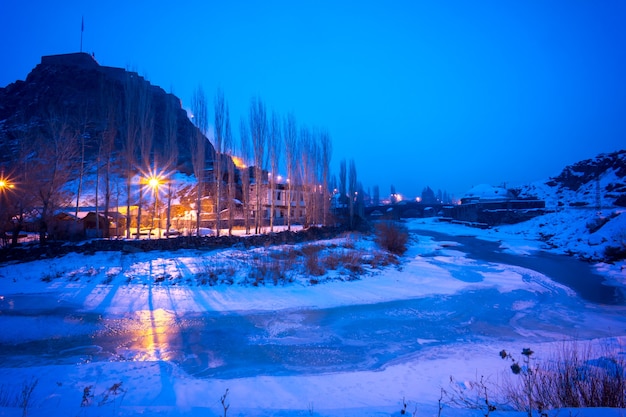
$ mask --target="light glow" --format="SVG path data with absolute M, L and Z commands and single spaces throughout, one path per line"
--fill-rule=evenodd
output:
M 235 156 L 231 156 L 233 162 L 237 168 L 242 169 L 247 167 L 242 158 Z
M 148 185 L 153 188 L 157 188 L 160 184 L 160 179 L 155 177 L 151 177 L 148 181 Z

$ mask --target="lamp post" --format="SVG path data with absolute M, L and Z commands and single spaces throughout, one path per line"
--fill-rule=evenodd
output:
M 154 227 L 154 217 L 157 216 L 158 210 L 158 188 L 160 184 L 160 182 L 159 178 L 155 177 L 151 177 L 148 182 L 148 185 L 153 188 L 154 193 L 155 197 L 154 209 L 154 213 L 152 221 L 153 229 Z M 158 220 L 158 238 L 160 238 L 160 215 L 157 220 Z

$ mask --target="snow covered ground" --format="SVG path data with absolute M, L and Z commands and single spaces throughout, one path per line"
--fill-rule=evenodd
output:
M 300 263 L 282 275 L 286 278 L 254 285 L 251 272 L 258 263 L 281 257 L 272 250 L 291 251 L 294 247 L 207 251 L 181 250 L 176 252 L 71 254 L 62 258 L 0 266 L 0 348 L 0 416 L 20 416 L 23 410 L 12 398 L 22 398 L 22 388 L 36 381 L 27 411 L 29 416 L 63 415 L 68 416 L 216 416 L 225 414 L 221 400 L 225 393 L 229 416 L 377 416 L 400 415 L 404 398 L 408 415 L 437 416 L 441 388 L 449 388 L 451 375 L 463 387 L 483 375 L 497 382 L 509 376 L 508 367 L 497 354 L 502 348 L 515 353 L 531 346 L 539 358 L 546 357 L 561 341 L 575 339 L 623 349 L 626 341 L 626 306 L 590 304 L 566 287 L 537 272 L 515 266 L 470 259 L 455 242 L 441 242 L 424 235 L 414 234 L 410 247 L 399 265 L 372 262 L 356 280 L 348 269 L 330 269 L 312 282 Z M 222 317 L 257 318 L 251 326 L 263 339 L 284 347 L 298 343 L 297 336 L 325 330 L 323 320 L 311 322 L 306 314 L 340 307 L 375 306 L 388 302 L 417 302 L 424 310 L 396 309 L 405 321 L 409 315 L 428 328 L 428 337 L 414 337 L 415 354 L 407 354 L 403 343 L 394 345 L 385 331 L 367 335 L 387 350 L 397 348 L 402 354 L 380 367 L 310 372 L 267 372 L 239 377 L 198 377 L 186 373 L 184 363 L 169 359 L 173 349 L 166 334 L 185 318 L 205 314 Z M 509 252 L 527 257 L 540 250 L 585 252 L 590 244 L 562 235 L 568 222 L 585 211 L 552 214 L 569 217 L 561 222 L 543 216 L 523 224 L 482 231 L 429 219 L 409 221 L 409 229 L 433 230 L 455 236 L 468 235 L 496 243 Z M 136 343 L 124 347 L 123 355 L 104 360 L 99 354 L 103 347 L 91 342 L 54 353 L 54 341 L 69 335 L 87 341 L 107 320 L 137 323 Z M 358 236 L 346 236 L 320 243 L 319 258 L 355 252 L 366 259 L 377 258 L 378 249 L 372 240 Z M 625 262 L 612 265 L 596 264 L 594 269 L 612 283 L 626 286 Z M 624 410 L 574 410 L 577 416 L 623 416 Z M 481 410 L 455 409 L 445 404 L 441 416 L 480 416 Z M 554 250 L 538 239 L 543 232 L 563 240 L 564 246 Z M 17 345 L 20 349 L 53 350 L 38 359 L 10 349 Z M 228 276 L 232 284 L 219 279 L 213 287 L 200 281 L 213 275 Z M 217 350 L 208 366 L 222 367 L 224 359 Z M 523 416 L 522 412 L 498 411 L 490 415 Z M 600 230 L 615 221 L 624 221 L 619 214 Z M 323 346 L 327 340 L 310 340 Z M 569 415 L 567 410 L 550 414 Z

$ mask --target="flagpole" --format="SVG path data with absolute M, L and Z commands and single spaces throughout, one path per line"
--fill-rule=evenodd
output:
M 82 53 L 83 36 L 84 28 L 84 17 L 81 17 L 81 29 L 80 46 L 80 52 Z

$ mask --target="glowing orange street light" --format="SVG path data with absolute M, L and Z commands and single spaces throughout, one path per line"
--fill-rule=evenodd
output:
M 0 190 L 3 190 L 7 188 L 14 188 L 14 185 L 10 183 L 7 179 L 0 179 Z
M 159 179 L 155 177 L 151 177 L 150 179 L 149 177 L 148 185 L 155 189 L 156 190 L 158 190 L 158 186 L 160 185 L 160 181 Z
M 154 216 L 158 216 L 158 188 L 161 183 L 160 179 L 157 177 L 152 176 L 148 180 L 148 185 L 153 188 L 155 196 L 154 213 L 152 224 L 154 229 Z M 160 215 L 158 218 L 158 238 L 160 238 Z

